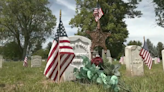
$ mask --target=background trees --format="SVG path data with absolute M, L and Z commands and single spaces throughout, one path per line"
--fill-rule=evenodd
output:
M 107 48 L 111 51 L 112 55 L 112 57 L 116 58 L 121 52 L 124 47 L 123 42 L 125 42 L 127 37 L 128 37 L 128 31 L 126 27 L 127 27 L 124 20 L 122 20 L 126 17 L 133 18 L 137 16 L 138 18 L 141 14 L 141 12 L 136 10 L 136 5 L 138 1 L 139 0 L 129 0 L 129 2 L 124 2 L 124 0 L 99 0 L 99 3 L 104 13 L 104 14 L 100 20 L 102 30 L 105 32 L 111 32 L 112 34 L 111 36 L 107 38 L 106 43 Z M 77 35 L 82 35 L 88 37 L 90 36 L 85 33 L 86 29 L 87 30 L 93 31 L 96 27 L 96 23 L 94 19 L 93 12 L 93 10 L 96 6 L 97 0 L 76 0 L 76 13 L 75 17 L 71 19 L 70 24 L 73 27 L 77 27 L 78 29 Z
M 164 1 L 162 0 L 154 0 L 152 1 L 156 4 L 155 7 L 155 14 L 157 19 L 156 20 L 156 21 L 159 26 L 164 27 L 164 10 L 163 5 L 164 7 Z
M 39 42 L 41 43 L 45 41 L 46 37 L 50 35 L 52 31 L 52 30 L 56 24 L 56 19 L 54 15 L 52 15 L 51 11 L 47 6 L 49 2 L 47 1 L 49 0 L 1 0 L 0 9 L 0 39 L 3 40 L 4 40 L 10 43 L 11 42 L 15 42 L 15 43 L 18 47 L 19 52 L 21 53 L 20 56 L 23 59 L 26 54 L 27 50 L 33 50 L 38 43 Z
M 142 42 L 133 40 L 132 40 L 130 41 L 129 41 L 127 45 L 135 45 L 142 46 Z

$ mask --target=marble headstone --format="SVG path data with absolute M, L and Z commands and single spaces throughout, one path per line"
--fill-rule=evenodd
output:
M 106 54 L 104 53 L 104 49 L 102 49 L 102 57 L 106 56 L 110 63 L 112 63 L 112 56 L 111 58 L 110 50 L 107 50 Z
M 163 69 L 164 71 L 164 50 L 161 51 L 162 55 L 162 59 Z
M 75 68 L 79 69 L 80 68 L 76 66 L 71 64 L 72 65 L 69 65 L 67 69 L 64 73 L 63 75 L 64 81 L 67 81 L 76 80 L 76 78 L 73 72 L 74 68 Z
M 75 57 L 72 62 L 68 67 L 64 73 L 63 75 L 64 77 L 64 81 L 67 81 L 75 79 L 74 75 L 73 74 L 73 69 L 76 68 L 80 69 L 80 67 L 83 67 L 82 60 L 81 56 L 87 56 L 90 60 L 91 58 L 91 51 L 90 53 L 91 40 L 83 36 L 80 36 L 77 35 L 69 37 L 70 43 L 72 47 L 75 54 Z
M 144 75 L 143 62 L 141 56 L 139 55 L 141 48 L 140 46 L 132 45 L 131 46 L 127 46 L 125 49 L 125 53 L 126 65 L 126 69 L 128 73 L 129 71 L 130 75 L 135 76 L 139 76 Z
M 0 55 L 0 68 L 2 68 L 3 60 L 3 56 Z
M 35 55 L 36 56 L 32 56 L 31 59 L 31 67 L 40 67 L 41 66 L 41 62 L 42 58 L 41 56 Z

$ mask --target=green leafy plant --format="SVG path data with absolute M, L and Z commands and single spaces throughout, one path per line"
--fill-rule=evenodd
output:
M 115 64 L 115 65 L 107 61 L 109 60 L 104 56 L 103 57 L 103 64 L 99 67 L 102 67 L 105 74 L 109 76 L 116 75 L 114 76 L 120 77 L 120 73 L 119 70 L 121 66 L 120 64 Z
M 104 72 L 103 70 L 98 70 L 101 68 L 97 66 L 96 67 L 93 63 L 92 65 L 90 61 L 86 56 L 82 56 L 84 67 L 79 68 L 81 69 L 74 68 L 74 73 L 77 79 L 80 80 L 85 80 L 89 82 L 92 82 L 104 85 L 105 88 L 111 90 L 109 91 L 119 92 L 120 89 L 118 85 L 119 80 L 118 82 L 118 77 L 115 75 L 107 76 Z M 118 67 L 113 68 L 115 69 L 114 71 L 118 69 Z

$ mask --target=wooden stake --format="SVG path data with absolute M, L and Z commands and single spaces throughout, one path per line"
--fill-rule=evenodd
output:
M 143 38 L 145 44 L 145 35 Z
M 60 53 L 58 50 L 58 81 L 58 85 L 60 82 Z M 61 9 L 60 11 L 60 20 L 61 18 Z M 59 45 L 58 43 L 58 49 L 59 50 L 60 50 Z M 59 39 L 58 37 L 58 41 L 60 41 Z M 59 42 L 59 43 L 60 43 L 61 42 Z

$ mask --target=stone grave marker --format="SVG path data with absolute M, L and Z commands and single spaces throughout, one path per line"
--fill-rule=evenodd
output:
M 31 67 L 40 67 L 41 65 L 41 63 L 42 57 L 37 55 L 35 55 L 31 57 Z
M 154 61 L 154 64 L 158 64 L 160 61 L 161 60 L 157 57 L 153 58 L 152 57 L 152 61 Z
M 91 59 L 91 51 L 90 53 L 91 40 L 83 36 L 80 36 L 77 35 L 69 37 L 70 43 L 72 47 L 75 54 L 75 57 L 72 62 L 68 67 L 64 73 L 64 75 L 63 73 L 64 81 L 68 81 L 76 79 L 75 78 L 75 76 L 73 74 L 73 69 L 76 68 L 80 69 L 80 67 L 83 67 L 81 56 L 84 56 L 82 55 L 89 57 L 87 58 Z
M 0 68 L 2 68 L 3 60 L 3 56 L 1 54 L 0 56 Z
M 75 57 L 72 62 L 71 64 L 79 67 L 83 66 L 82 63 L 81 55 L 82 57 L 83 55 L 89 57 L 87 58 L 91 59 L 91 51 L 90 53 L 91 40 L 83 36 L 80 36 L 76 35 L 74 36 L 69 37 L 70 42 L 73 48 L 74 54 L 75 52 Z
M 73 72 L 74 68 L 81 69 L 79 67 L 74 65 L 70 64 L 67 69 L 64 73 L 63 75 L 64 81 L 67 81 L 76 80 L 76 78 Z
M 106 56 L 104 52 L 104 49 L 102 49 L 102 58 L 104 56 L 108 57 L 107 58 L 110 63 L 112 63 L 112 58 L 110 52 L 110 50 L 107 50 Z
M 126 68 L 127 72 L 131 73 L 130 74 L 130 75 L 135 76 L 139 76 L 144 75 L 143 62 L 141 56 L 139 55 L 141 48 L 140 46 L 132 45 L 131 46 L 127 46 L 125 49 L 125 55 L 126 63 L 125 61 L 126 65 Z
M 163 69 L 164 71 L 164 50 L 161 51 L 162 55 L 162 59 Z

